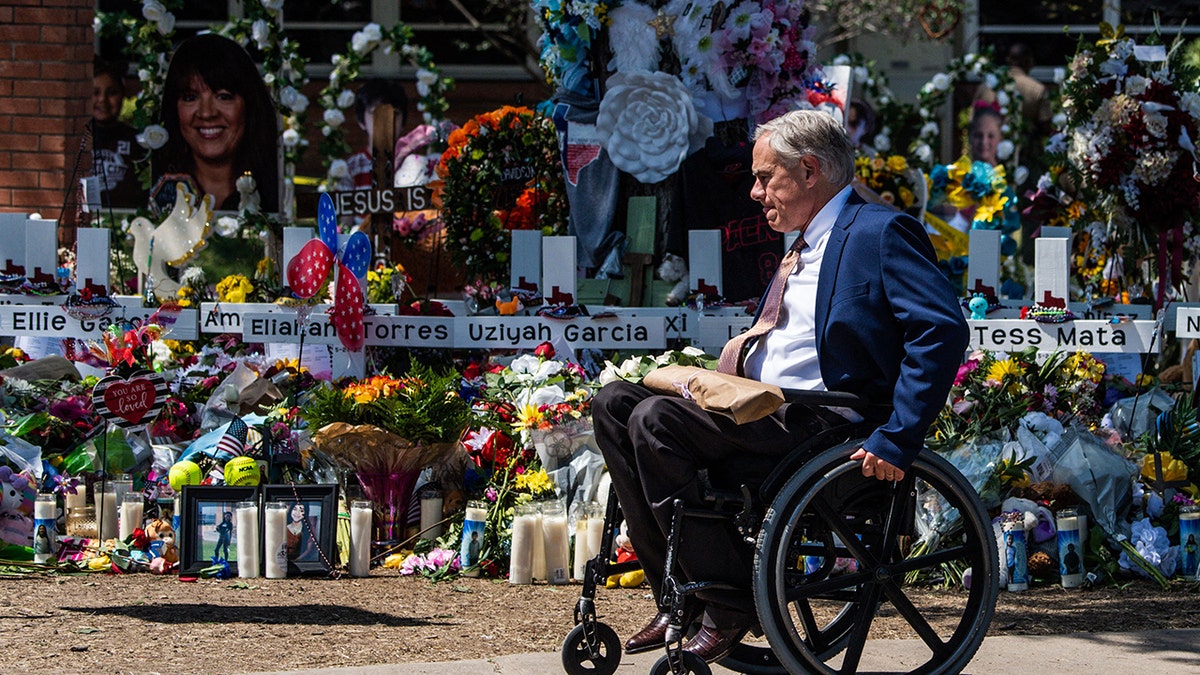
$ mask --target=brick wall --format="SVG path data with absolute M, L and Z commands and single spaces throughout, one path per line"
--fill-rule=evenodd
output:
M 58 219 L 68 190 L 84 130 L 91 111 L 91 77 L 93 54 L 93 0 L 10 0 L 0 5 L 0 211 L 40 212 L 45 218 Z M 74 205 L 63 213 L 64 224 L 74 220 Z

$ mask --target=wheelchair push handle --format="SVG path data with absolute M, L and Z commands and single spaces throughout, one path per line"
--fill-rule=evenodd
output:
M 785 400 L 790 403 L 798 403 L 810 405 L 841 407 L 848 408 L 861 412 L 879 412 L 890 409 L 891 405 L 874 403 L 852 393 L 836 391 L 819 391 L 792 389 L 782 389 Z

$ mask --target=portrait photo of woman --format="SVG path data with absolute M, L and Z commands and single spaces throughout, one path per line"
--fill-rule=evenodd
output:
M 220 35 L 206 33 L 192 37 L 180 44 L 171 58 L 162 93 L 161 123 L 169 135 L 166 143 L 152 154 L 152 178 L 151 208 L 162 213 L 174 204 L 176 183 L 182 181 L 201 196 L 211 195 L 216 210 L 237 210 L 240 196 L 236 187 L 237 178 L 248 172 L 256 183 L 262 210 L 269 212 L 278 211 L 279 182 L 278 153 L 278 118 L 271 96 L 257 68 L 246 51 L 237 43 Z
M 317 524 L 316 520 L 320 517 L 319 511 L 310 517 L 308 506 L 302 502 L 296 502 L 288 512 L 288 520 L 286 528 L 286 547 L 288 560 L 300 562 L 314 561 L 318 559 L 318 551 L 316 541 L 313 532 Z

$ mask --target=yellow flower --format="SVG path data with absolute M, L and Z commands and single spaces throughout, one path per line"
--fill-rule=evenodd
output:
M 1023 365 L 1011 359 L 1006 359 L 994 361 L 988 370 L 987 382 L 1002 383 L 1006 381 L 1014 381 L 1024 375 L 1024 369 Z
M 527 403 L 516 411 L 516 415 L 520 427 L 530 429 L 536 428 L 540 423 L 543 417 L 541 412 L 536 405 Z
M 554 484 L 544 469 L 540 469 L 536 471 L 527 471 L 517 476 L 515 482 L 515 489 L 518 491 L 524 491 L 534 495 L 546 492 L 550 492 L 554 490 Z
M 1174 457 L 1168 452 L 1160 452 L 1161 460 L 1162 480 L 1170 482 L 1188 480 L 1188 468 L 1182 461 Z M 1141 468 L 1141 475 L 1148 480 L 1153 481 L 1157 479 L 1156 474 L 1154 456 L 1152 452 L 1143 456 Z
M 888 170 L 896 173 L 900 173 L 907 170 L 908 166 L 905 157 L 897 155 L 889 156 L 886 163 Z
M 217 284 L 216 289 L 219 302 L 242 303 L 246 302 L 248 297 L 254 290 L 253 284 L 246 276 L 239 274 L 227 276 Z
M 981 200 L 977 208 L 974 216 L 974 220 L 986 222 L 990 221 L 999 213 L 1001 213 L 1008 200 L 1008 198 L 1002 194 L 993 193 L 986 196 Z
M 912 191 L 905 187 L 901 187 L 898 189 L 902 205 L 906 208 L 912 206 L 915 202 L 915 195 Z

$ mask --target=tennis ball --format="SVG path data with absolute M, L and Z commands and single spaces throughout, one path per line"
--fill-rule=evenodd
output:
M 180 492 L 185 485 L 199 485 L 202 480 L 202 473 L 199 465 L 194 462 L 187 460 L 175 463 L 170 469 L 168 475 L 169 484 L 175 492 Z
M 260 481 L 260 472 L 258 464 L 254 459 L 248 456 L 238 456 L 229 460 L 224 467 L 224 479 L 226 484 L 232 486 L 257 486 Z

